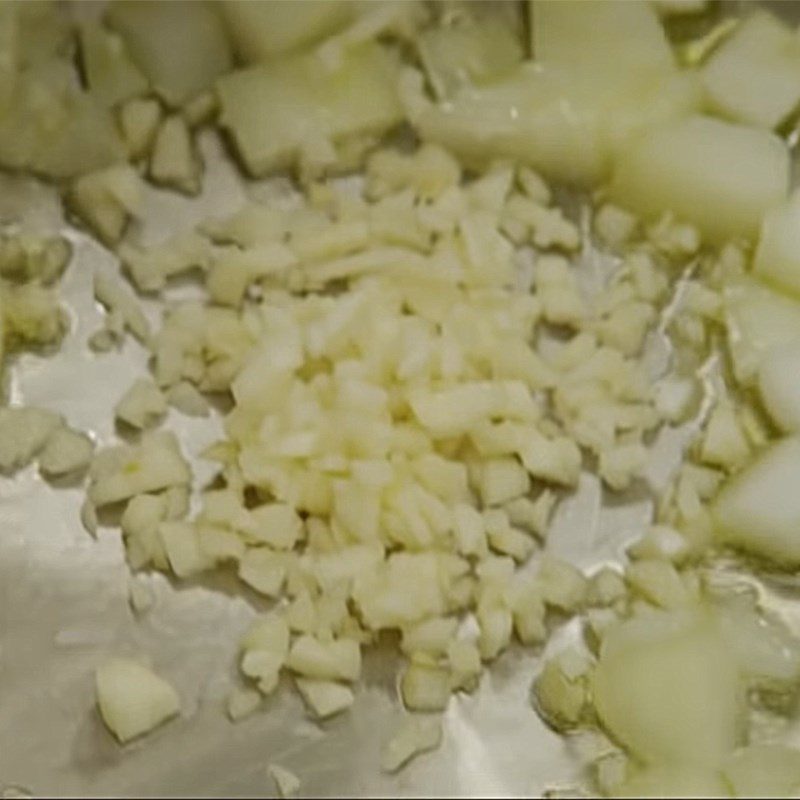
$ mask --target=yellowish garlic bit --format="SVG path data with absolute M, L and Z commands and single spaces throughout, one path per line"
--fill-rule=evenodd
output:
M 96 672 L 96 684 L 97 702 L 102 719 L 111 732 L 123 743 L 146 733 L 180 712 L 180 701 L 177 693 L 171 685 L 146 667 L 129 659 L 113 658 L 100 665 Z
M 183 117 L 176 115 L 168 117 L 160 124 L 153 143 L 149 166 L 149 174 L 153 181 L 189 194 L 195 194 L 200 190 L 201 167 L 199 156 L 195 151 L 191 133 Z
M 167 410 L 167 400 L 155 383 L 146 379 L 137 379 L 128 391 L 124 394 L 115 407 L 115 415 L 116 419 L 134 428 L 141 429 L 152 427 L 162 420 Z
M 133 160 L 138 160 L 147 156 L 155 138 L 160 122 L 162 111 L 158 100 L 151 98 L 132 98 L 121 105 L 118 110 L 118 122 L 129 157 Z
M 130 165 L 125 164 L 110 167 L 80 176 L 71 185 L 66 198 L 70 208 L 77 216 L 100 240 L 109 245 L 115 245 L 123 235 L 128 220 L 139 215 L 142 209 L 142 183 L 138 174 Z

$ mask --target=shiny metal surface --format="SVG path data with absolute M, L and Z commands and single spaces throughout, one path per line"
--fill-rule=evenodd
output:
M 241 632 L 259 609 L 257 599 L 226 578 L 175 584 L 159 573 L 145 576 L 157 599 L 149 613 L 137 618 L 128 605 L 129 574 L 118 529 L 102 527 L 95 541 L 82 528 L 78 516 L 82 487 L 51 487 L 32 467 L 12 479 L 0 477 L 0 795 L 125 795 L 268 796 L 276 794 L 266 764 L 277 761 L 302 779 L 301 794 L 316 796 L 537 796 L 549 791 L 578 793 L 585 759 L 602 744 L 588 734 L 564 739 L 548 729 L 529 706 L 529 688 L 540 662 L 539 654 L 515 647 L 489 670 L 474 696 L 454 696 L 445 715 L 443 744 L 438 751 L 420 757 L 394 777 L 379 770 L 379 751 L 403 713 L 397 698 L 395 660 L 388 645 L 367 655 L 364 679 L 352 711 L 321 725 L 308 720 L 298 697 L 287 684 L 257 714 L 233 726 L 224 715 L 225 696 L 237 680 L 233 654 Z M 59 410 L 73 426 L 91 431 L 102 444 L 113 439 L 112 407 L 129 383 L 146 369 L 145 351 L 129 340 L 121 353 L 94 355 L 85 342 L 103 318 L 90 293 L 93 269 L 118 269 L 111 254 L 86 235 L 63 223 L 54 191 L 33 181 L 6 177 L 0 182 L 0 222 L 19 220 L 38 229 L 66 230 L 76 251 L 61 288 L 73 323 L 60 352 L 52 356 L 24 355 L 11 364 L 11 400 Z M 102 726 L 94 706 L 93 670 L 109 654 L 143 655 L 180 690 L 183 706 L 182 717 L 127 747 L 119 747 Z M 559 506 L 547 547 L 584 568 L 619 559 L 624 547 L 650 519 L 653 493 L 645 487 L 609 500 L 593 475 L 585 474 L 578 491 Z M 154 241 L 202 219 L 235 211 L 247 191 L 210 133 L 201 141 L 207 169 L 203 195 L 192 201 L 150 188 L 142 239 Z M 661 433 L 648 474 L 654 489 L 661 485 L 678 462 L 689 429 Z M 166 426 L 178 431 L 185 452 L 195 454 L 218 435 L 218 420 L 192 420 L 171 412 Z M 547 647 L 555 648 L 578 635 L 575 622 L 555 633 Z M 800 604 L 786 591 L 778 604 L 800 621 Z M 669 358 L 663 343 L 653 342 L 654 372 Z M 606 266 L 597 254 L 585 254 L 587 275 Z M 211 474 L 198 466 L 195 484 L 199 487 Z M 156 320 L 158 303 L 148 307 Z

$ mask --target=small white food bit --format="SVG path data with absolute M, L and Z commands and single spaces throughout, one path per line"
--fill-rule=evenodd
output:
M 414 653 L 424 653 L 435 656 L 440 656 L 447 653 L 449 645 L 455 636 L 458 623 L 458 619 L 454 617 L 433 617 L 403 629 L 401 649 L 404 653 L 410 656 Z
M 186 517 L 189 510 L 189 488 L 185 485 L 176 485 L 167 488 L 163 494 L 165 505 L 164 519 L 171 521 L 176 521 Z
M 746 463 L 750 455 L 750 446 L 737 418 L 735 410 L 730 402 L 723 401 L 717 405 L 707 423 L 704 436 L 700 446 L 700 458 L 704 463 L 714 466 L 718 466 L 729 471 L 734 470 Z
M 524 448 L 519 454 L 523 464 L 533 477 L 573 487 L 577 482 L 579 477 L 581 464 L 581 455 L 580 450 L 573 440 L 566 437 L 548 439 L 535 431 L 529 438 Z
M 170 718 L 178 714 L 180 709 L 180 701 L 177 693 L 172 686 L 149 669 L 135 661 L 123 658 L 112 658 L 96 670 L 96 689 L 98 706 L 104 722 L 111 732 L 123 743 L 149 732 Z
M 0 233 L 0 276 L 17 281 L 30 281 L 38 277 L 44 285 L 50 285 L 62 275 L 71 257 L 72 247 L 68 240 L 60 236 L 43 238 L 22 232 Z
M 242 641 L 242 647 L 245 651 L 258 650 L 264 650 L 277 654 L 283 664 L 289 652 L 289 642 L 290 638 L 288 625 L 285 619 L 277 613 L 270 613 L 256 621 L 249 629 Z
M 167 399 L 153 381 L 146 379 L 138 379 L 115 406 L 115 415 L 117 419 L 135 428 L 142 429 L 152 427 L 160 422 L 167 411 Z
M 568 651 L 547 662 L 534 683 L 534 697 L 539 710 L 548 722 L 558 729 L 567 729 L 576 725 L 581 719 L 589 699 L 586 675 L 590 663 L 576 653 L 572 654 Z
M 257 681 L 259 691 L 264 695 L 269 695 L 277 688 L 281 667 L 285 657 L 278 653 L 264 649 L 252 649 L 245 652 L 241 661 L 241 669 L 243 674 Z
M 121 260 L 137 289 L 144 292 L 157 292 L 163 289 L 169 278 L 196 268 L 207 269 L 212 260 L 212 253 L 207 240 L 193 231 L 176 236 L 161 243 L 145 249 L 122 242 L 118 251 Z
M 402 677 L 400 687 L 402 698 L 407 709 L 415 711 L 441 711 L 445 709 L 450 697 L 450 680 L 447 670 L 441 668 L 415 663 L 411 663 L 406 669 Z
M 187 381 L 180 381 L 168 389 L 167 396 L 168 403 L 182 413 L 194 417 L 208 417 L 210 409 L 209 404 L 203 395 L 194 385 Z
M 580 236 L 577 227 L 570 221 L 565 218 L 560 208 L 547 208 L 536 204 L 532 204 L 529 217 L 533 231 L 533 240 L 535 245 L 545 248 L 556 246 L 570 251 L 578 248 L 580 244 Z
M 626 570 L 626 578 L 633 591 L 639 594 L 652 604 L 668 610 L 687 606 L 691 598 L 683 582 L 680 575 L 672 564 L 664 560 L 640 560 L 628 566 Z
M 296 685 L 304 701 L 317 718 L 324 719 L 342 712 L 354 704 L 354 695 L 350 688 L 334 681 L 320 680 L 305 678 L 296 678 Z
M 516 459 L 510 458 L 488 460 L 482 464 L 480 492 L 484 505 L 488 506 L 499 505 L 519 497 L 527 493 L 530 487 L 529 475 Z
M 366 170 L 369 194 L 378 197 L 401 189 L 412 188 L 417 196 L 427 199 L 432 199 L 440 195 L 447 189 L 458 185 L 461 177 L 461 167 L 457 160 L 446 150 L 436 145 L 425 144 L 411 156 L 405 155 L 394 150 L 382 149 L 371 155 L 366 164 Z
M 648 227 L 647 232 L 648 241 L 660 252 L 666 256 L 677 259 L 685 258 L 697 252 L 701 243 L 699 231 L 694 226 L 676 221 L 672 213 L 668 212 L 660 217 L 656 223 Z
M 368 224 L 361 220 L 336 222 L 320 230 L 311 230 L 306 233 L 298 232 L 292 237 L 291 247 L 300 260 L 304 262 L 336 258 L 361 251 L 369 245 L 370 241 Z
M 612 489 L 616 491 L 621 491 L 628 488 L 646 465 L 647 457 L 647 451 L 641 443 L 617 444 L 600 452 L 598 471 L 605 483 Z
M 253 714 L 259 707 L 261 703 L 261 694 L 254 689 L 237 687 L 232 690 L 227 699 L 226 709 L 229 718 L 234 722 L 241 720 Z
M 259 506 L 252 510 L 247 524 L 246 533 L 257 541 L 278 549 L 291 549 L 302 536 L 302 520 L 294 509 L 287 504 L 274 503 Z
M 465 189 L 470 207 L 488 212 L 496 217 L 502 210 L 512 188 L 514 177 L 513 170 L 509 165 L 501 163 L 491 167 L 478 178 L 467 184 Z
M 108 310 L 109 314 L 119 314 L 126 328 L 142 343 L 148 343 L 150 336 L 150 325 L 137 300 L 130 290 L 106 272 L 99 271 L 94 274 L 93 286 L 95 298 Z
M 336 640 L 329 642 L 323 642 L 311 636 L 301 636 L 292 645 L 287 661 L 288 668 L 306 677 L 327 680 L 356 681 L 361 671 L 361 659 L 360 648 L 357 642 L 347 639 Z
M 156 568 L 165 570 L 170 567 L 165 545 L 159 526 L 165 515 L 165 504 L 163 496 L 143 494 L 132 498 L 128 503 L 122 516 L 121 525 L 126 547 L 126 553 L 129 564 L 135 570 L 152 564 Z
M 381 758 L 381 768 L 387 772 L 395 772 L 417 756 L 440 747 L 442 736 L 441 719 L 428 717 L 413 716 L 404 720 L 400 727 L 393 735 L 383 748 Z
M 579 290 L 573 269 L 567 260 L 559 256 L 546 255 L 538 258 L 535 264 L 535 288 L 542 305 L 542 314 L 547 321 L 559 325 L 577 326 L 587 317 L 587 308 Z
M 651 525 L 642 537 L 628 548 L 627 552 L 629 557 L 639 559 L 662 559 L 676 563 L 680 563 L 686 558 L 690 551 L 689 543 L 684 535 L 674 528 L 667 525 Z
M 517 562 L 525 562 L 536 547 L 536 541 L 527 533 L 512 527 L 506 513 L 503 509 L 493 508 L 484 512 L 488 543 L 493 551 L 510 556 Z
M 570 563 L 547 555 L 542 561 L 536 579 L 541 591 L 542 597 L 546 603 L 568 613 L 572 613 L 578 610 L 585 600 L 588 587 L 588 582 L 584 575 Z
M 293 773 L 287 769 L 275 763 L 270 763 L 267 768 L 270 775 L 275 783 L 281 798 L 288 798 L 294 795 L 299 791 L 301 784 L 300 779 Z
M 187 194 L 196 194 L 200 188 L 201 168 L 199 157 L 195 151 L 191 133 L 184 119 L 177 114 L 165 119 L 161 124 L 156 135 L 150 159 L 149 174 L 155 182 L 174 188 Z
M 39 466 L 43 474 L 50 477 L 56 477 L 78 472 L 88 467 L 92 459 L 94 444 L 86 434 L 78 432 L 66 427 L 60 427 L 50 436 L 38 457 Z
M 630 275 L 637 295 L 641 300 L 652 303 L 661 299 L 667 291 L 668 285 L 667 277 L 659 270 L 650 254 L 637 251 L 627 255 L 622 268 Z
M 616 570 L 610 567 L 603 567 L 589 579 L 586 601 L 587 605 L 605 607 L 613 604 L 625 597 L 627 590 L 623 576 Z
M 281 553 L 276 553 L 265 547 L 249 548 L 241 559 L 238 573 L 240 578 L 258 592 L 269 597 L 277 597 L 282 589 L 286 576 L 286 560 Z
M 422 226 L 420 216 L 422 207 L 415 205 L 415 197 L 410 189 L 385 197 L 369 208 L 370 235 L 389 244 L 412 247 L 426 253 L 430 248 L 431 242 L 429 232 Z
M 475 643 L 465 640 L 451 639 L 447 651 L 448 666 L 451 674 L 450 678 L 451 690 L 463 690 L 471 693 L 477 688 L 483 668 L 479 649 Z
M 682 299 L 682 303 L 690 312 L 710 320 L 722 321 L 723 299 L 721 293 L 706 286 L 696 280 L 691 280 L 685 285 Z
M 26 407 L 0 407 L 0 472 L 11 472 L 26 466 L 46 445 L 55 431 L 64 424 L 59 416 L 49 411 Z
M 188 125 L 193 128 L 203 125 L 212 120 L 218 109 L 218 103 L 213 91 L 203 91 L 183 106 L 182 113 Z
M 629 242 L 637 229 L 639 221 L 633 214 L 612 204 L 604 204 L 595 214 L 593 223 L 595 232 L 602 242 L 610 247 L 617 249 Z
M 161 106 L 157 100 L 148 98 L 133 98 L 122 105 L 119 110 L 119 124 L 128 153 L 131 159 L 136 160 L 147 155 L 151 147 L 157 131 L 161 117 Z
M 126 164 L 111 167 L 81 176 L 74 181 L 69 190 L 67 200 L 71 208 L 99 239 L 108 245 L 115 245 L 122 236 L 129 218 L 138 215 L 141 211 L 143 195 L 141 178 L 133 168 Z
M 586 615 L 584 631 L 584 639 L 588 647 L 593 654 L 597 655 L 600 650 L 603 640 L 609 631 L 620 622 L 620 618 L 615 610 L 611 608 L 592 608 L 587 611 Z
M 472 506 L 465 504 L 459 504 L 453 510 L 454 533 L 458 552 L 465 556 L 473 555 L 482 556 L 487 552 L 486 527 L 484 518 L 479 511 Z
M 96 21 L 83 21 L 79 28 L 79 39 L 83 71 L 90 91 L 104 106 L 111 107 L 134 96 L 145 93 L 148 88 L 148 82 L 138 68 L 132 61 L 123 41 L 118 35 Z
M 525 194 L 534 202 L 542 206 L 548 206 L 552 199 L 552 194 L 550 189 L 546 182 L 539 174 L 529 167 L 524 166 L 519 168 L 517 175 L 517 181 L 522 188 Z
M 607 796 L 614 796 L 627 779 L 629 766 L 627 756 L 622 752 L 617 751 L 603 756 L 595 762 L 594 767 L 595 779 L 600 790 Z
M 526 529 L 539 538 L 545 538 L 551 515 L 557 503 L 557 496 L 552 490 L 544 489 L 534 501 L 526 497 L 518 497 L 502 506 L 512 525 Z
M 215 564 L 220 564 L 224 562 L 238 562 L 246 551 L 246 545 L 239 535 L 234 531 L 213 525 L 197 524 L 196 533 L 199 549 L 204 554 Z
M 203 571 L 213 566 L 214 562 L 201 548 L 196 528 L 191 522 L 161 522 L 158 527 L 158 533 L 164 547 L 172 571 L 180 577 L 186 577 Z
M 212 262 L 206 278 L 206 286 L 209 296 L 214 303 L 235 308 L 241 307 L 248 289 L 254 277 L 247 264 L 240 259 L 236 260 L 226 258 Z
M 476 614 L 479 627 L 478 645 L 481 657 L 485 661 L 490 661 L 497 657 L 510 644 L 513 627 L 513 616 L 511 611 L 504 603 L 481 600 L 478 606 Z M 426 683 L 433 689 L 435 685 L 432 677 Z
M 640 353 L 645 343 L 646 337 L 656 317 L 655 309 L 650 304 L 635 300 L 629 300 L 618 305 L 597 324 L 597 330 L 600 341 L 616 349 L 626 356 L 635 356 Z
M 668 376 L 657 383 L 655 387 L 655 407 L 660 416 L 667 421 L 676 424 L 687 421 L 699 407 L 702 397 L 702 388 L 699 381 L 694 377 L 688 377 Z
M 514 582 L 511 587 L 509 599 L 509 604 L 512 614 L 514 633 L 523 645 L 535 645 L 545 640 L 547 636 L 546 617 L 546 610 L 541 588 L 537 582 L 525 577 Z

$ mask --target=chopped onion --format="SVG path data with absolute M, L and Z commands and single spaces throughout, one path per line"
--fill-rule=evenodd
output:
M 800 340 L 788 344 L 776 346 L 767 352 L 759 367 L 758 376 L 758 388 L 764 407 L 774 422 L 786 433 L 800 433 Z
M 338 714 L 350 707 L 354 702 L 353 692 L 346 686 L 332 681 L 302 678 L 298 678 L 295 683 L 304 701 L 317 718 L 322 719 Z
M 435 667 L 412 663 L 407 668 L 401 680 L 401 692 L 403 701 L 408 710 L 432 712 L 445 710 L 449 700 L 450 694 L 449 676 L 446 670 Z
M 16 407 L 0 408 L 0 472 L 11 472 L 28 464 L 46 445 L 62 424 L 61 418 L 54 413 L 36 408 Z
M 786 568 L 800 562 L 800 549 L 796 533 L 800 518 L 800 499 L 792 488 L 800 477 L 800 439 L 790 437 L 771 444 L 753 463 L 723 486 L 713 506 L 713 514 L 721 540 L 759 556 L 774 560 Z
M 200 188 L 200 165 L 199 158 L 195 152 L 190 131 L 183 117 L 175 114 L 165 118 L 159 127 L 154 139 L 149 167 L 149 174 L 153 181 L 179 190 L 188 194 L 196 194 Z
M 281 798 L 288 798 L 294 795 L 299 791 L 301 784 L 300 779 L 293 773 L 287 769 L 275 763 L 271 763 L 268 767 L 268 771 L 276 785 Z
M 153 382 L 145 379 L 137 379 L 130 389 L 125 393 L 115 407 L 115 418 L 135 428 L 142 429 L 154 426 L 162 419 L 167 410 L 167 401 L 163 394 Z
M 94 448 L 94 443 L 87 435 L 62 426 L 52 433 L 38 457 L 39 467 L 45 475 L 55 477 L 77 472 L 88 467 L 91 460 Z
M 212 6 L 201 3 L 181 4 L 137 2 L 109 6 L 106 17 L 109 25 L 122 37 L 135 64 L 141 69 L 156 92 L 170 105 L 180 105 L 211 85 L 217 76 L 230 69 L 232 60 L 229 46 L 221 20 Z
M 793 30 L 765 11 L 751 15 L 714 51 L 702 69 L 703 82 L 712 107 L 726 117 L 760 127 L 775 128 L 792 112 L 800 99 L 796 79 L 800 71 L 800 45 Z
M 681 217 L 694 223 L 711 239 L 721 240 L 742 235 L 755 238 L 763 214 L 786 198 L 789 180 L 787 152 L 782 141 L 770 133 L 698 115 L 651 132 L 632 145 L 628 153 L 621 157 L 611 184 L 611 196 L 618 202 L 645 216 L 652 215 L 668 207 Z
M 100 506 L 121 501 L 146 492 L 152 492 L 190 483 L 190 471 L 180 452 L 177 442 L 172 434 L 152 434 L 142 439 L 141 444 L 134 446 L 122 446 L 105 450 L 97 454 L 90 470 L 89 497 L 95 505 Z
M 179 713 L 180 707 L 179 697 L 172 686 L 147 668 L 130 659 L 114 658 L 101 665 L 96 671 L 96 686 L 98 707 L 104 722 L 122 744 L 150 731 L 165 721 Z
M 700 611 L 652 612 L 614 627 L 603 638 L 599 660 L 591 681 L 595 706 L 602 722 L 634 754 L 647 763 L 673 763 L 713 767 L 735 747 L 739 709 L 739 680 L 729 652 L 706 616 Z

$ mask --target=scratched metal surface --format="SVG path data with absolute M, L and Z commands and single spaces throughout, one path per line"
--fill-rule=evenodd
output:
M 11 480 L 0 476 L 0 795 L 269 796 L 275 792 L 265 766 L 273 760 L 294 771 L 301 779 L 304 796 L 499 796 L 580 795 L 582 764 L 599 744 L 589 736 L 562 738 L 548 729 L 529 706 L 529 688 L 542 654 L 513 648 L 488 671 L 475 695 L 453 697 L 444 717 L 444 742 L 437 752 L 420 757 L 398 775 L 386 776 L 378 769 L 380 749 L 402 714 L 396 691 L 396 663 L 389 647 L 367 654 L 363 684 L 351 711 L 320 725 L 307 719 L 298 696 L 286 685 L 255 715 L 233 726 L 224 715 L 224 699 L 236 680 L 233 656 L 239 636 L 259 609 L 224 581 L 173 584 L 160 573 L 146 577 L 157 599 L 150 613 L 137 619 L 128 607 L 128 572 L 118 529 L 103 528 L 95 541 L 82 529 L 78 516 L 82 488 L 48 486 L 32 467 Z M 85 342 L 103 319 L 90 294 L 94 269 L 117 270 L 114 257 L 89 237 L 64 223 L 54 191 L 34 180 L 0 177 L 0 222 L 16 221 L 39 230 L 66 231 L 76 251 L 61 288 L 72 319 L 70 332 L 56 356 L 23 355 L 11 364 L 10 400 L 60 411 L 73 426 L 91 431 L 100 443 L 113 441 L 112 407 L 131 380 L 146 369 L 145 353 L 130 340 L 120 354 L 91 354 Z M 578 490 L 559 506 L 546 547 L 585 568 L 620 559 L 625 546 L 650 519 L 653 495 L 677 464 L 694 424 L 662 433 L 655 444 L 647 481 L 623 497 L 608 498 L 593 475 L 584 474 Z M 182 717 L 127 747 L 119 747 L 101 725 L 94 706 L 93 669 L 108 654 L 143 655 L 180 690 Z M 146 219 L 136 235 L 152 242 L 210 216 L 231 213 L 255 187 L 245 187 L 213 133 L 200 141 L 207 169 L 203 194 L 193 201 L 149 188 Z M 219 419 L 193 420 L 171 413 L 166 425 L 179 433 L 185 451 L 194 455 L 219 434 Z M 796 622 L 800 620 L 795 588 L 772 582 L 763 596 Z M 584 253 L 584 272 L 588 280 L 612 266 L 600 253 Z M 670 360 L 663 340 L 655 335 L 650 349 L 655 378 Z M 579 635 L 575 623 L 558 631 L 547 647 L 556 649 Z M 796 3 L 781 3 L 784 13 L 795 13 Z M 198 486 L 211 475 L 198 466 Z M 158 306 L 147 307 L 156 319 Z

